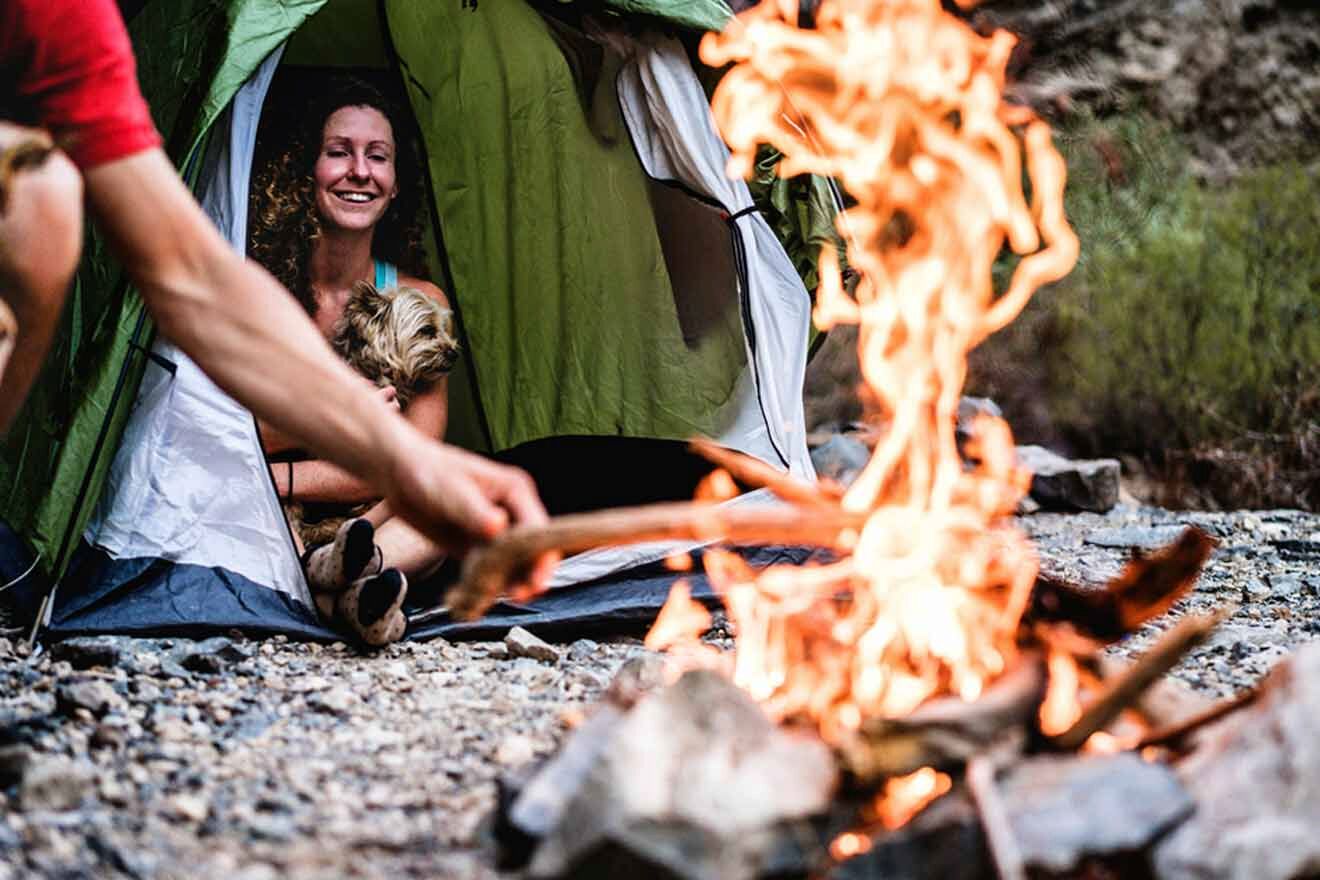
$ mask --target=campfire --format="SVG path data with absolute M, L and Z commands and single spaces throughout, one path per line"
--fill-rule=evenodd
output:
M 873 857 L 892 868 L 893 841 L 922 839 L 923 828 L 976 828 L 1000 877 L 1019 877 L 1044 857 L 1027 853 L 1003 791 L 1012 790 L 1015 810 L 1074 785 L 1163 793 L 1143 820 L 1152 838 L 1190 809 L 1161 759 L 1210 713 L 1186 719 L 1150 698 L 1152 686 L 1217 623 L 1215 618 L 1184 618 L 1137 663 L 1119 669 L 1102 649 L 1164 612 L 1191 587 L 1214 542 L 1193 529 L 1161 552 L 1135 560 L 1109 585 L 1088 588 L 1045 577 L 1012 515 L 1030 483 L 1004 421 L 982 415 L 961 448 L 954 432 L 969 350 L 1013 319 L 1039 287 L 1068 273 L 1079 248 L 1062 210 L 1065 168 L 1043 120 L 1003 99 L 1011 34 L 979 35 L 935 0 L 824 0 L 810 29 L 800 28 L 797 0 L 764 0 L 701 44 L 704 62 L 729 68 L 711 101 L 731 153 L 729 174 L 747 176 L 762 143 L 782 152 L 781 175 L 818 174 L 837 179 L 851 200 L 838 222 L 858 284 L 845 288 L 838 254 L 822 253 L 817 326 L 858 325 L 861 373 L 877 406 L 874 455 L 851 487 L 806 483 L 704 442 L 695 447 L 743 485 L 769 488 L 785 503 L 769 508 L 725 508 L 708 500 L 560 518 L 544 529 L 516 531 L 473 559 L 449 600 L 456 614 L 479 615 L 541 552 L 668 538 L 737 543 L 815 544 L 830 551 L 826 563 L 754 570 L 732 551 L 708 549 L 701 560 L 737 634 L 731 654 L 701 643 L 712 616 L 679 580 L 646 642 L 671 654 L 667 670 L 621 685 L 538 776 L 510 788 L 501 819 L 507 857 L 543 877 L 569 871 L 594 840 L 629 841 L 631 855 L 684 877 L 819 874 L 823 864 Z M 1095 774 L 1092 756 L 1118 753 L 1112 770 Z M 628 780 L 652 764 L 670 782 Z M 1006 284 L 994 285 L 996 262 L 1012 266 Z M 626 830 L 620 816 L 653 817 Z M 588 808 L 609 787 L 608 808 Z

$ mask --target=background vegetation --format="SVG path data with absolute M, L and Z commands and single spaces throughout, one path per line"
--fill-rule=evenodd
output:
M 999 401 L 1021 442 L 1041 442 L 1075 455 L 1121 455 L 1149 501 L 1171 506 L 1320 508 L 1320 171 L 1295 162 L 1263 165 L 1216 186 L 1200 181 L 1178 134 L 1150 118 L 1125 114 L 1102 122 L 1082 114 L 1058 129 L 1057 137 L 1069 163 L 1068 214 L 1083 243 L 1080 263 L 1067 279 L 1038 293 L 1023 315 L 974 354 L 969 392 Z

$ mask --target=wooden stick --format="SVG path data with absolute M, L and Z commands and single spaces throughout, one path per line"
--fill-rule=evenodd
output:
M 739 482 L 757 488 L 766 488 L 785 501 L 806 506 L 836 509 L 842 496 L 837 485 L 822 483 L 812 483 L 782 472 L 755 458 L 732 451 L 703 438 L 695 438 L 688 443 L 690 450 L 725 470 Z
M 1091 735 L 1100 730 L 1117 717 L 1122 710 L 1137 701 L 1147 688 L 1176 665 L 1183 656 L 1203 641 L 1223 619 L 1229 616 L 1227 610 L 1210 614 L 1186 617 L 1161 637 L 1156 644 L 1138 659 L 1123 673 L 1107 684 L 1105 689 L 1086 709 L 1078 720 L 1068 729 L 1053 739 L 1053 744 L 1061 750 L 1074 751 L 1080 748 Z
M 1026 880 L 1025 866 L 1011 826 L 1005 806 L 995 783 L 995 768 L 993 762 L 983 754 L 972 758 L 968 763 L 965 776 L 972 800 L 979 813 L 993 863 L 1000 880 Z
M 1165 746 L 1178 742 L 1190 734 L 1254 702 L 1260 694 L 1260 689 L 1254 687 L 1227 699 L 1216 703 L 1203 710 L 1179 721 L 1164 726 L 1148 733 L 1137 743 L 1136 748 L 1140 749 L 1150 746 Z
M 557 551 L 569 554 L 599 547 L 662 540 L 687 540 L 749 544 L 788 544 L 839 547 L 843 532 L 863 526 L 863 514 L 788 506 L 739 507 L 698 502 L 675 502 L 556 517 L 542 527 L 512 527 L 495 541 L 468 554 L 461 579 L 446 596 L 448 607 L 457 620 L 471 620 L 483 614 L 510 586 L 525 577 L 534 561 L 545 553 Z

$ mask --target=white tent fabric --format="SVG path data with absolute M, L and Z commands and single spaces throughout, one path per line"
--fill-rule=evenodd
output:
M 752 387 L 745 387 L 736 421 L 717 439 L 723 444 L 773 463 L 786 459 L 793 475 L 812 480 L 815 476 L 806 444 L 802 393 L 810 330 L 810 298 L 787 254 L 764 218 L 753 210 L 732 222 L 746 256 L 748 289 L 744 294 L 756 341 L 748 347 Z M 748 185 L 725 174 L 729 151 L 718 135 L 706 96 L 680 44 L 672 38 L 648 32 L 630 43 L 631 57 L 619 73 L 618 90 L 624 117 L 643 166 L 652 178 L 676 182 L 721 205 L 731 216 L 754 206 Z
M 152 352 L 177 367 L 173 375 L 155 363 L 149 364 L 100 501 L 84 536 L 115 559 L 150 557 L 182 563 L 221 567 L 310 604 L 307 588 L 283 515 L 274 493 L 251 414 L 211 382 L 191 360 L 166 339 L 158 339 Z M 241 251 L 245 245 L 249 179 L 261 107 L 283 49 L 270 55 L 239 93 L 215 129 L 217 135 L 201 172 L 206 185 L 201 205 L 230 242 Z

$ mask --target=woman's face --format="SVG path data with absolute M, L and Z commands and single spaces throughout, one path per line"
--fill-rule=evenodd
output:
M 314 169 L 316 207 L 323 221 L 329 226 L 345 230 L 369 230 L 378 222 L 397 193 L 395 161 L 395 141 L 390 123 L 380 111 L 366 106 L 347 106 L 337 110 L 327 118 L 323 131 L 321 146 Z

